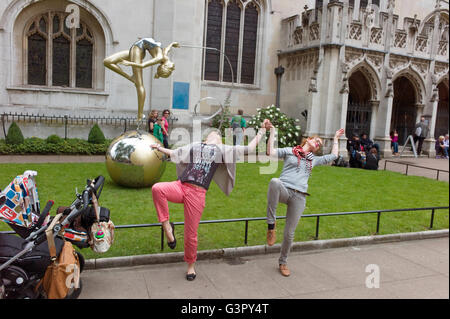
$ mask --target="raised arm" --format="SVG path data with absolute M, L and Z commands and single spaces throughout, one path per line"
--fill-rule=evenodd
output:
M 270 133 L 267 145 L 266 151 L 266 155 L 270 156 L 271 157 L 277 157 L 277 152 L 275 148 L 274 147 L 274 139 L 275 129 L 271 123 L 269 122 Z
M 343 135 L 345 131 L 343 130 L 345 129 L 338 129 L 340 130 L 336 131 L 334 138 L 333 145 L 331 153 L 335 155 L 337 158 L 339 155 L 339 137 Z
M 248 147 L 248 152 L 250 153 L 254 151 L 264 135 L 265 135 L 266 131 L 266 129 L 268 126 L 270 122 L 268 119 L 265 119 L 261 125 L 261 127 L 258 131 L 257 135 L 249 142 Z

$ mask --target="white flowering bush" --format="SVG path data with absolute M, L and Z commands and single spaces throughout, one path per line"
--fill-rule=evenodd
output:
M 301 133 L 301 129 L 298 119 L 291 118 L 284 114 L 278 107 L 272 105 L 262 108 L 258 108 L 257 111 L 258 113 L 250 119 L 248 123 L 248 127 L 252 127 L 256 129 L 260 127 L 264 119 L 269 119 L 274 126 L 278 129 L 278 147 L 294 146 L 300 143 Z

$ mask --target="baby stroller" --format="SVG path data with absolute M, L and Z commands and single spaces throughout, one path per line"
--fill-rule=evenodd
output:
M 54 298 L 47 290 L 45 286 L 45 278 L 47 270 L 52 266 L 62 253 L 63 247 L 70 243 L 80 248 L 90 247 L 96 252 L 105 252 L 113 243 L 114 226 L 109 218 L 109 209 L 98 206 L 97 200 L 101 193 L 105 181 L 102 175 L 93 180 L 87 180 L 87 185 L 81 194 L 77 193 L 76 198 L 70 206 L 58 208 L 56 216 L 50 217 L 49 212 L 54 203 L 50 200 L 41 212 L 35 179 L 37 173 L 33 171 L 26 171 L 21 175 L 17 176 L 0 194 L 0 219 L 4 221 L 19 235 L 0 233 L 0 299 L 23 299 Z M 81 253 L 74 250 L 76 263 L 72 269 L 73 273 L 70 277 L 70 282 L 66 281 L 68 290 L 64 297 L 70 299 L 79 297 L 82 288 L 79 276 L 84 266 L 84 259 Z M 68 246 L 73 250 L 72 245 Z

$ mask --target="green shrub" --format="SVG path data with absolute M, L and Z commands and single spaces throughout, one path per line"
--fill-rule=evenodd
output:
M 112 140 L 105 140 L 105 142 L 101 144 L 92 144 L 85 140 L 77 139 L 70 139 L 64 140 L 62 139 L 60 143 L 49 143 L 43 139 L 34 137 L 25 139 L 23 144 L 15 145 L 8 145 L 4 140 L 0 140 L 0 155 L 14 155 L 37 154 L 49 154 L 82 155 L 104 155 Z
M 297 124 L 299 121 L 298 119 L 294 119 L 289 117 L 280 111 L 280 109 L 273 105 L 262 108 L 258 108 L 257 111 L 258 113 L 249 120 L 248 125 L 249 127 L 253 127 L 256 129 L 260 127 L 264 119 L 269 119 L 274 126 L 274 127 L 278 129 L 278 147 L 282 147 L 293 146 L 299 144 L 301 137 L 300 133 L 301 127 Z
M 91 129 L 89 133 L 88 140 L 89 143 L 96 144 L 103 144 L 105 141 L 105 137 L 102 131 L 98 125 L 97 122 Z
M 224 106 L 223 113 L 220 113 L 213 118 L 211 126 L 218 129 L 220 124 L 222 120 L 221 131 L 222 136 L 226 135 L 225 134 L 225 129 L 230 128 L 231 126 L 231 120 L 232 116 L 230 110 L 229 111 L 230 105 L 230 100 L 226 99 L 224 103 Z
M 63 139 L 57 135 L 55 134 L 51 135 L 46 139 L 47 144 L 48 143 L 53 144 L 57 144 L 62 143 Z
M 6 144 L 13 145 L 18 145 L 23 143 L 24 142 L 24 138 L 22 133 L 18 125 L 14 122 L 13 121 L 8 130 L 8 132 L 5 140 Z

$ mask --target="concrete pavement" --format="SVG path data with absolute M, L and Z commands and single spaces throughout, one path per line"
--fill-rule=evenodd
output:
M 449 299 L 449 242 L 448 233 L 446 237 L 404 241 L 336 248 L 301 251 L 293 251 L 289 257 L 288 264 L 292 273 L 290 277 L 282 277 L 278 270 L 278 253 L 259 255 L 199 260 L 196 265 L 197 277 L 192 283 L 185 279 L 186 264 L 182 262 L 135 266 L 136 267 L 109 268 L 86 270 L 82 273 L 83 288 L 79 299 L 254 299 L 401 299 L 431 298 L 436 299 Z M 375 287 L 368 289 L 367 283 Z

